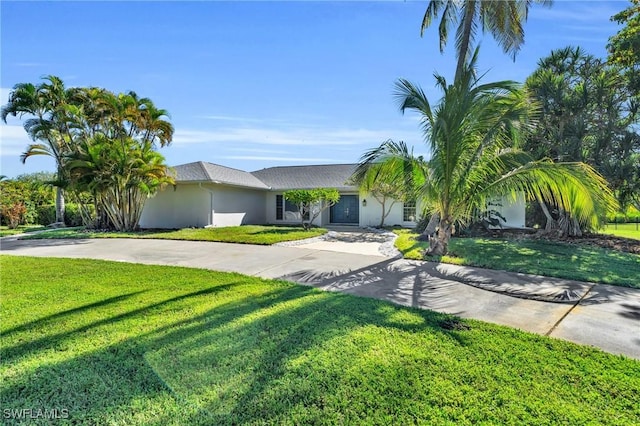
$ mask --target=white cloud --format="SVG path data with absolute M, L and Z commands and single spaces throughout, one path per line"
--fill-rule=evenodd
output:
M 28 136 L 24 129 L 21 125 L 10 125 L 0 124 L 0 156 L 18 156 L 23 152 L 28 144 L 32 143 L 31 139 Z
M 228 151 L 239 152 L 261 153 L 268 154 L 286 154 L 290 151 L 282 150 L 263 149 L 255 148 L 241 148 L 231 147 Z
M 219 158 L 225 159 L 240 160 L 265 161 L 294 162 L 331 162 L 335 161 L 335 158 L 329 158 L 307 157 L 287 157 L 265 156 L 223 156 Z
M 404 135 L 414 139 L 419 134 L 419 130 L 408 133 L 389 130 L 351 129 L 332 129 L 316 127 L 292 127 L 281 129 L 276 129 L 264 127 L 243 127 L 231 128 L 227 127 L 216 130 L 198 130 L 176 129 L 173 140 L 174 145 L 179 146 L 183 145 L 213 143 L 236 144 L 240 143 L 279 146 L 353 146 L 358 145 L 373 146 L 391 138 L 402 140 Z
M 46 65 L 47 64 L 35 62 L 18 62 L 16 63 L 11 64 L 18 67 L 42 67 Z

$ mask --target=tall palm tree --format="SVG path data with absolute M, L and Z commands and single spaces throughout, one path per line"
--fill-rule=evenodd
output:
M 442 76 L 436 75 L 437 84 L 444 93 L 438 104 L 432 105 L 420 87 L 402 79 L 397 82 L 395 95 L 403 112 L 410 110 L 420 114 L 422 131 L 432 157 L 423 165 L 425 182 L 420 191 L 420 202 L 439 217 L 437 237 L 431 240 L 430 254 L 445 255 L 456 223 L 468 223 L 477 211 L 483 211 L 491 199 L 505 195 L 515 199 L 520 192 L 530 199 L 544 199 L 570 212 L 583 222 L 598 220 L 596 213 L 616 204 L 605 180 L 588 165 L 581 163 L 555 163 L 549 160 L 536 161 L 517 147 L 533 122 L 535 109 L 526 93 L 515 83 L 508 81 L 480 84 L 473 68 L 478 50 L 453 84 L 449 85 Z M 366 169 L 371 162 L 406 164 L 408 159 L 402 158 L 386 143 L 374 150 L 358 168 Z
M 44 82 L 36 86 L 30 83 L 22 83 L 15 85 L 9 96 L 8 103 L 1 108 L 0 116 L 6 124 L 7 116 L 16 116 L 21 118 L 25 115 L 29 117 L 24 123 L 24 128 L 35 143 L 28 145 L 26 151 L 19 157 L 23 163 L 30 157 L 36 155 L 44 155 L 52 157 L 56 163 L 57 176 L 54 183 L 57 188 L 56 197 L 56 222 L 64 223 L 64 195 L 63 188 L 65 180 L 63 163 L 65 154 L 69 152 L 71 130 L 68 121 L 62 118 L 68 105 L 67 100 L 68 92 L 60 78 L 51 75 L 44 78 Z
M 477 32 L 479 25 L 483 31 L 488 30 L 502 48 L 505 53 L 515 56 L 524 42 L 524 32 L 523 25 L 526 21 L 528 16 L 528 10 L 532 3 L 540 3 L 544 5 L 551 5 L 553 0 L 430 0 L 424 15 L 421 27 L 421 35 L 441 13 L 441 18 L 438 28 L 441 54 L 447 44 L 450 27 L 457 23 L 456 36 L 456 50 L 458 59 L 456 70 L 456 80 L 463 71 L 464 65 L 470 58 L 473 51 Z

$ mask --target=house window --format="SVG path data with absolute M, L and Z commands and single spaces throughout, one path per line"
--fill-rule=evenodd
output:
M 283 218 L 283 195 L 276 195 L 276 220 L 282 220 Z
M 416 204 L 415 200 L 413 201 L 408 201 L 404 203 L 403 210 L 403 221 L 406 222 L 415 222 L 416 220 Z
M 283 195 L 276 195 L 276 220 L 285 220 L 289 221 L 300 220 L 299 210 L 297 205 L 285 199 Z

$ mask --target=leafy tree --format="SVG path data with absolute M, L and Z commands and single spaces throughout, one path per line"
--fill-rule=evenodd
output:
M 454 24 L 458 24 L 456 31 L 456 52 L 457 56 L 456 79 L 460 77 L 464 69 L 464 64 L 468 62 L 472 55 L 478 27 L 481 26 L 483 32 L 488 30 L 493 36 L 505 53 L 515 56 L 524 42 L 524 32 L 523 25 L 526 21 L 528 14 L 528 10 L 532 2 L 548 5 L 552 5 L 552 0 L 515 0 L 501 1 L 479 0 L 431 0 L 428 5 L 421 26 L 421 36 L 440 14 L 441 18 L 438 28 L 441 54 L 448 40 L 449 31 Z
M 70 178 L 75 187 L 85 189 L 93 195 L 97 209 L 102 209 L 116 229 L 122 231 L 131 231 L 137 228 L 146 198 L 154 194 L 163 186 L 174 183 L 164 164 L 164 158 L 154 150 L 149 142 L 141 144 L 133 138 L 114 144 L 113 140 L 103 135 L 98 135 L 93 139 L 84 142 L 70 157 L 68 163 Z
M 537 68 L 526 82 L 526 86 L 540 105 L 539 124 L 529 136 L 524 148 L 536 158 L 551 158 L 557 161 L 576 161 L 588 163 L 606 178 L 623 206 L 629 203 L 633 186 L 633 154 L 640 152 L 640 137 L 633 127 L 638 118 L 636 105 L 618 69 L 588 54 L 578 47 L 569 47 L 552 51 L 549 56 L 540 60 Z M 546 218 L 546 230 L 556 230 L 567 235 L 581 235 L 581 230 L 577 221 L 562 210 L 552 211 L 542 202 L 540 207 Z
M 57 166 L 57 176 L 54 184 L 60 189 L 67 188 L 69 193 L 80 207 L 85 224 L 122 229 L 135 229 L 146 196 L 153 195 L 159 186 L 172 181 L 162 158 L 155 150 L 158 145 L 162 147 L 170 144 L 174 130 L 172 125 L 166 120 L 167 112 L 156 107 L 150 99 L 139 97 L 135 92 L 116 94 L 101 88 L 65 88 L 61 79 L 49 75 L 44 83 L 37 86 L 27 83 L 18 84 L 10 94 L 9 103 L 2 108 L 2 117 L 5 121 L 8 115 L 30 117 L 24 121 L 24 127 L 33 140 L 41 142 L 29 145 L 22 157 L 23 162 L 32 155 L 49 155 L 55 159 Z M 86 193 L 91 194 L 95 210 L 86 202 Z M 101 179 L 91 184 L 90 176 Z M 61 220 L 62 212 L 56 211 L 57 220 Z M 63 204 L 62 191 L 60 195 L 58 206 Z M 111 166 L 110 180 L 105 175 Z
M 289 201 L 297 205 L 300 214 L 302 227 L 306 230 L 309 230 L 314 221 L 323 211 L 336 204 L 340 200 L 340 195 L 337 189 L 331 188 L 316 188 L 318 189 L 300 190 L 292 190 L 284 192 L 284 198 Z
M 513 82 L 506 81 L 484 84 L 480 84 L 473 68 L 478 51 L 453 84 L 448 85 L 444 77 L 436 75 L 437 84 L 444 93 L 438 104 L 432 105 L 420 87 L 401 79 L 396 84 L 396 95 L 402 111 L 411 110 L 420 113 L 425 140 L 431 152 L 431 159 L 427 161 L 424 173 L 426 180 L 420 191 L 422 203 L 439 216 L 437 236 L 431 242 L 429 254 L 445 255 L 456 223 L 466 223 L 493 198 L 505 195 L 515 198 L 520 192 L 530 199 L 548 199 L 573 214 L 584 223 L 598 220 L 597 211 L 616 204 L 604 179 L 585 163 L 555 163 L 549 160 L 533 161 L 532 157 L 517 147 L 534 123 L 533 116 L 535 112 L 526 92 Z M 383 146 L 376 157 L 369 160 L 383 163 L 398 160 L 397 155 Z
M 382 227 L 392 208 L 398 202 L 405 202 L 415 200 L 417 186 L 424 182 L 424 177 L 414 165 L 423 161 L 419 157 L 416 161 L 406 160 L 414 157 L 405 143 L 401 141 L 396 143 L 392 140 L 387 140 L 382 146 L 366 152 L 361 159 L 361 167 L 358 167 L 350 180 L 359 187 L 361 191 L 369 192 L 381 205 L 381 218 L 378 226 Z M 374 161 L 378 157 L 381 149 L 395 154 L 390 161 L 384 163 Z
M 619 65 L 626 68 L 638 67 L 640 63 L 640 0 L 630 0 L 631 5 L 611 18 L 612 21 L 625 25 L 619 32 L 610 38 L 607 47 L 609 54 L 608 62 Z

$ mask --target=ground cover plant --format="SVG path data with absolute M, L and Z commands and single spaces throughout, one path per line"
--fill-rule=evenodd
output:
M 7 226 L 0 226 L 0 237 L 2 237 L 25 233 L 42 230 L 45 228 L 40 225 L 20 225 L 16 228 L 11 229 Z
M 415 240 L 418 235 L 409 230 L 393 230 L 398 236 L 395 245 L 403 254 L 405 258 L 439 261 L 461 265 L 473 266 L 570 279 L 574 280 L 609 284 L 635 288 L 640 288 L 640 255 L 595 247 L 533 239 L 510 240 L 499 238 L 452 238 L 449 254 L 441 257 L 423 257 L 423 252 L 428 246 L 428 242 Z
M 306 230 L 298 226 L 278 226 L 245 225 L 241 226 L 214 228 L 186 228 L 178 230 L 144 230 L 132 232 L 122 232 L 91 230 L 87 230 L 83 228 L 66 228 L 28 236 L 23 239 L 68 239 L 91 238 L 135 238 L 204 241 L 268 245 L 282 242 L 298 240 L 319 236 L 324 234 L 328 231 L 323 228 L 311 228 Z
M 587 424 L 597 419 L 599 424 L 638 424 L 640 417 L 637 397 L 640 393 L 640 362 L 587 347 L 485 323 L 397 306 L 382 301 L 320 291 L 304 286 L 234 274 L 194 269 L 78 259 L 61 259 L 0 256 L 2 271 L 0 341 L 0 395 L 4 408 L 68 409 L 68 422 L 95 424 L 383 424 Z

